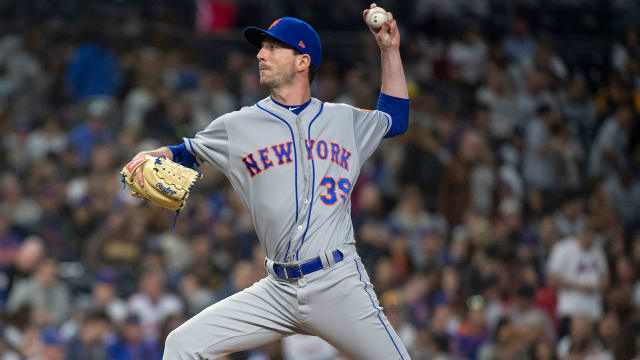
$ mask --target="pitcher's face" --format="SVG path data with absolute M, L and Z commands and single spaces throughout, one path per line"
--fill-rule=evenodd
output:
M 257 58 L 259 62 L 260 84 L 270 89 L 274 89 L 292 83 L 296 73 L 295 60 L 298 55 L 295 50 L 285 45 L 278 41 L 271 38 L 265 38 L 262 43 L 262 46 L 257 55 Z

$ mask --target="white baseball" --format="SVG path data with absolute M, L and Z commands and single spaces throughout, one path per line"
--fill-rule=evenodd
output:
M 368 26 L 374 29 L 380 28 L 388 18 L 386 12 L 383 8 L 379 7 L 375 7 L 370 9 L 368 13 L 366 18 L 366 22 Z

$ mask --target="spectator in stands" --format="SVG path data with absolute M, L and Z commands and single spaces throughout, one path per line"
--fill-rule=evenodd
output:
M 555 341 L 555 328 L 551 320 L 545 312 L 535 306 L 535 288 L 528 285 L 522 285 L 518 290 L 515 298 L 515 302 L 509 312 L 509 319 L 513 325 L 518 327 L 521 331 L 522 337 L 530 341 L 529 346 L 540 340 Z
M 449 226 L 454 226 L 459 224 L 463 221 L 463 216 L 471 201 L 470 186 L 472 168 L 478 159 L 483 140 L 476 130 L 467 130 L 461 136 L 456 154 L 452 161 L 447 167 L 440 184 L 438 204 Z
M 33 230 L 41 219 L 42 213 L 41 208 L 33 198 L 24 193 L 25 186 L 14 174 L 8 173 L 0 176 L 0 182 L 2 186 L 0 210 L 11 217 L 11 221 L 25 231 Z
M 483 345 L 479 351 L 478 360 L 511 359 L 527 360 L 531 358 L 527 352 L 527 343 L 525 339 L 525 334 L 523 330 L 517 326 L 507 321 L 504 321 L 499 324 L 495 330 L 495 338 L 492 342 L 488 342 Z
M 103 220 L 100 227 L 88 238 L 86 246 L 86 259 L 85 261 L 90 269 L 98 270 L 103 267 L 117 266 L 122 270 L 132 271 L 139 266 L 143 256 L 144 237 L 148 223 L 147 218 L 131 216 L 133 208 L 126 208 L 119 212 L 112 212 L 108 213 L 108 217 Z M 100 214 L 102 211 L 95 209 L 96 213 Z M 152 251 L 148 251 L 145 255 L 152 253 Z M 98 202 L 98 197 L 93 201 Z
M 259 279 L 258 277 L 259 275 L 255 273 L 252 263 L 248 261 L 244 260 L 237 263 L 233 268 L 231 275 L 231 288 L 232 294 L 237 292 L 250 286 Z
M 570 319 L 577 314 L 585 314 L 593 321 L 600 319 L 603 311 L 602 293 L 608 282 L 608 267 L 606 257 L 600 245 L 595 242 L 595 235 L 592 221 L 588 220 L 581 232 L 574 237 L 567 238 L 556 244 L 552 249 L 547 266 L 547 270 L 550 283 L 558 290 L 558 302 L 557 313 L 562 322 L 558 331 L 559 336 L 563 336 L 568 332 Z
M 442 218 L 430 214 L 425 210 L 425 206 L 422 195 L 418 187 L 414 185 L 410 185 L 405 188 L 404 193 L 390 217 L 391 226 L 398 232 L 405 233 L 408 237 L 411 251 L 409 252 L 415 265 L 419 267 L 426 266 L 422 246 L 422 238 L 425 233 L 430 232 L 435 232 L 443 235 L 446 226 Z M 377 231 L 378 235 L 381 232 Z
M 486 82 L 476 90 L 475 99 L 478 103 L 485 105 L 489 108 L 489 120 L 488 129 L 491 142 L 501 143 L 507 140 L 513 135 L 518 119 L 518 110 L 514 85 L 512 80 L 507 73 L 503 65 L 499 63 L 489 61 L 486 73 Z
M 614 45 L 611 51 L 611 60 L 613 68 L 618 71 L 619 74 L 626 75 L 638 70 L 637 67 L 640 60 L 640 35 L 637 28 L 630 27 L 625 30 L 624 38 L 622 42 L 619 42 Z
M 167 316 L 182 314 L 184 309 L 182 302 L 176 295 L 166 290 L 165 277 L 160 269 L 149 269 L 140 277 L 139 291 L 131 296 L 128 300 L 128 310 L 129 314 L 139 316 L 142 325 L 144 330 L 144 335 L 156 339 L 158 338 L 161 323 Z
M 198 90 L 193 94 L 194 108 L 194 114 L 192 128 L 197 129 L 205 128 L 210 124 L 211 120 L 229 112 L 233 111 L 237 108 L 236 99 L 225 86 L 223 77 L 219 73 L 211 72 L 203 74 L 201 84 Z
M 562 94 L 560 98 L 562 113 L 567 120 L 568 127 L 573 138 L 578 141 L 584 154 L 588 154 L 596 130 L 597 120 L 597 110 L 593 96 L 589 92 L 586 80 L 584 76 L 574 75 L 566 91 L 566 94 Z
M 65 150 L 67 146 L 67 135 L 61 127 L 60 121 L 56 115 L 53 115 L 46 118 L 38 129 L 32 132 L 27 139 L 26 150 L 28 153 L 30 162 L 33 163 L 43 158 L 49 154 L 58 154 Z
M 88 23 L 80 33 L 82 38 L 72 55 L 66 74 L 66 85 L 68 93 L 75 99 L 80 100 L 95 96 L 104 96 L 113 97 L 116 93 L 117 57 L 106 47 L 105 37 L 100 23 Z
M 585 216 L 583 211 L 584 203 L 583 198 L 579 192 L 570 190 L 570 191 L 565 192 L 565 196 L 561 204 L 560 208 L 556 213 L 554 217 L 555 226 L 559 237 L 564 238 L 574 236 L 581 231 L 584 226 L 585 220 Z
M 111 342 L 110 338 L 111 332 L 111 324 L 106 313 L 100 311 L 90 313 L 84 321 L 79 333 L 75 337 L 71 339 L 67 345 L 67 355 L 66 360 L 83 360 L 87 359 L 98 360 L 110 360 L 108 349 Z
M 633 116 L 632 107 L 628 104 L 622 104 L 616 109 L 614 114 L 605 120 L 597 134 L 590 152 L 589 165 L 589 177 L 603 176 L 607 174 L 614 174 L 617 167 L 621 165 L 629 142 Z
M 128 360 L 160 360 L 162 356 L 160 345 L 157 340 L 146 336 L 144 334 L 140 319 L 137 315 L 128 315 L 122 326 L 121 334 L 114 342 L 109 344 L 108 351 L 109 355 L 109 359 Z
M 448 51 L 448 56 L 451 63 L 458 66 L 462 69 L 464 80 L 470 84 L 476 84 L 480 79 L 487 55 L 488 48 L 484 40 L 481 36 L 477 25 L 470 24 L 466 27 L 463 32 L 460 40 L 452 42 Z
M 558 186 L 558 153 L 560 150 L 559 143 L 555 142 L 551 143 L 551 129 L 555 120 L 550 107 L 546 105 L 537 108 L 537 117 L 529 121 L 525 133 L 525 149 L 523 170 L 524 178 L 528 185 L 540 191 L 552 191 L 554 186 Z
M 10 311 L 15 311 L 23 305 L 27 304 L 33 307 L 35 322 L 40 325 L 58 325 L 67 319 L 70 312 L 71 298 L 67 285 L 58 278 L 58 265 L 55 259 L 45 258 L 39 262 L 36 270 L 34 274 L 28 278 L 18 281 L 10 292 L 6 308 Z
M 4 281 L 1 286 L 3 295 L 3 299 L 5 302 L 13 285 L 18 281 L 27 278 L 32 275 L 44 255 L 44 245 L 42 239 L 34 234 L 25 238 L 13 256 L 10 251 L 6 254 L 11 257 L 8 259 L 10 263 L 8 267 L 3 268 L 0 272 Z
M 640 182 L 637 176 L 635 176 L 628 170 L 621 170 L 621 172 L 613 173 L 608 176 L 604 183 L 604 191 L 608 201 L 614 208 L 617 216 L 628 228 L 638 224 L 640 219 Z
M 628 333 L 633 333 L 633 329 L 629 328 L 622 329 L 622 327 L 620 318 L 616 312 L 607 312 L 598 326 L 598 335 L 603 345 L 604 349 L 612 353 L 615 359 L 632 359 L 635 348 L 634 339 L 630 336 L 624 336 Z
M 610 288 L 607 292 L 605 298 L 605 302 L 607 310 L 615 312 L 619 314 L 629 314 L 633 312 L 633 296 L 634 278 L 636 270 L 629 258 L 624 252 L 624 241 L 622 238 L 622 253 L 615 256 L 612 260 L 612 282 L 616 284 L 615 288 Z
M 89 166 L 93 151 L 96 146 L 109 143 L 114 139 L 108 127 L 108 116 L 111 110 L 111 101 L 103 98 L 92 99 L 88 104 L 87 109 L 88 117 L 86 121 L 78 125 L 71 130 L 69 141 L 69 146 L 73 149 L 76 156 L 77 165 L 84 167 Z
M 503 46 L 506 53 L 512 61 L 519 65 L 523 65 L 531 61 L 535 53 L 537 46 L 537 42 L 530 32 L 530 27 L 528 21 L 522 17 L 518 17 L 513 21 L 510 34 L 503 39 Z
M 216 302 L 216 298 L 214 293 L 206 287 L 202 285 L 199 278 L 193 273 L 185 273 L 180 280 L 180 293 L 185 301 L 186 305 L 186 315 L 190 318 L 206 308 Z
M 588 209 L 592 214 L 597 212 L 598 216 L 593 218 L 595 227 L 604 233 L 618 233 L 623 230 L 623 225 L 617 214 L 616 210 L 607 193 L 606 183 L 605 180 L 601 180 L 595 182 L 592 188 L 590 196 L 588 200 Z
M 125 302 L 118 297 L 117 286 L 117 273 L 112 269 L 106 268 L 99 271 L 95 277 L 92 288 L 92 304 L 94 309 L 104 311 L 109 317 L 113 324 L 121 324 L 127 315 L 127 306 Z
M 560 360 L 579 358 L 597 359 L 606 360 L 614 360 L 611 353 L 603 349 L 602 345 L 597 339 L 593 331 L 593 322 L 589 314 L 576 313 L 571 318 L 571 329 L 569 334 L 561 338 L 557 346 L 557 355 Z
M 482 344 L 489 340 L 490 334 L 486 326 L 484 314 L 484 301 L 481 296 L 475 295 L 468 299 L 467 304 L 467 310 L 464 318 L 452 338 L 452 352 L 467 359 L 477 359 L 478 352 Z
M 548 87 L 554 87 L 552 86 L 548 86 L 558 81 L 566 81 L 569 74 L 568 69 L 562 59 L 556 51 L 552 43 L 550 38 L 542 38 L 537 44 L 536 51 L 531 63 L 525 65 L 526 68 L 539 72 L 543 75 Z M 549 98 L 553 103 L 554 97 L 550 96 Z
M 146 135 L 162 143 L 174 143 L 178 141 L 180 136 L 186 136 L 191 130 L 191 124 L 194 123 L 193 116 L 193 109 L 186 94 L 172 94 L 170 88 L 164 88 L 161 95 L 157 95 L 158 101 L 155 106 L 148 111 L 143 119 L 143 125 Z

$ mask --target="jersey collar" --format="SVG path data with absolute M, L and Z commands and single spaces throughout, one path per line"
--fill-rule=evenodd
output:
M 296 114 L 297 115 L 305 109 L 311 102 L 312 98 L 311 97 L 308 101 L 301 105 L 288 105 L 282 104 L 278 102 L 271 96 L 269 96 L 272 102 Z
M 277 103 L 270 95 L 259 102 L 260 106 L 264 107 L 268 109 L 289 122 L 295 122 L 297 117 L 301 114 L 309 111 L 312 112 L 317 112 L 320 107 L 321 101 L 313 97 L 311 97 L 309 101 L 301 106 L 304 106 L 304 108 L 298 115 L 292 111 L 288 110 L 289 106 Z

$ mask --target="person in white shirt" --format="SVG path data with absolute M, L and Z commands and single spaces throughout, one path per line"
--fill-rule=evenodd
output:
M 602 291 L 607 286 L 608 278 L 608 268 L 605 255 L 600 246 L 594 243 L 594 237 L 592 221 L 588 219 L 584 228 L 574 237 L 570 237 L 556 244 L 552 249 L 547 268 L 550 285 L 557 289 L 558 296 L 557 313 L 562 322 L 559 331 L 559 336 L 567 334 L 569 329 L 569 319 L 574 315 L 580 313 L 586 314 L 593 320 L 598 320 L 602 315 Z
M 163 273 L 158 270 L 149 270 L 141 276 L 140 283 L 139 292 L 131 296 L 128 301 L 128 313 L 138 315 L 142 323 L 145 335 L 153 338 L 157 338 L 161 322 L 170 315 L 181 315 L 184 311 L 184 306 L 179 297 L 172 293 L 165 290 L 165 278 Z

